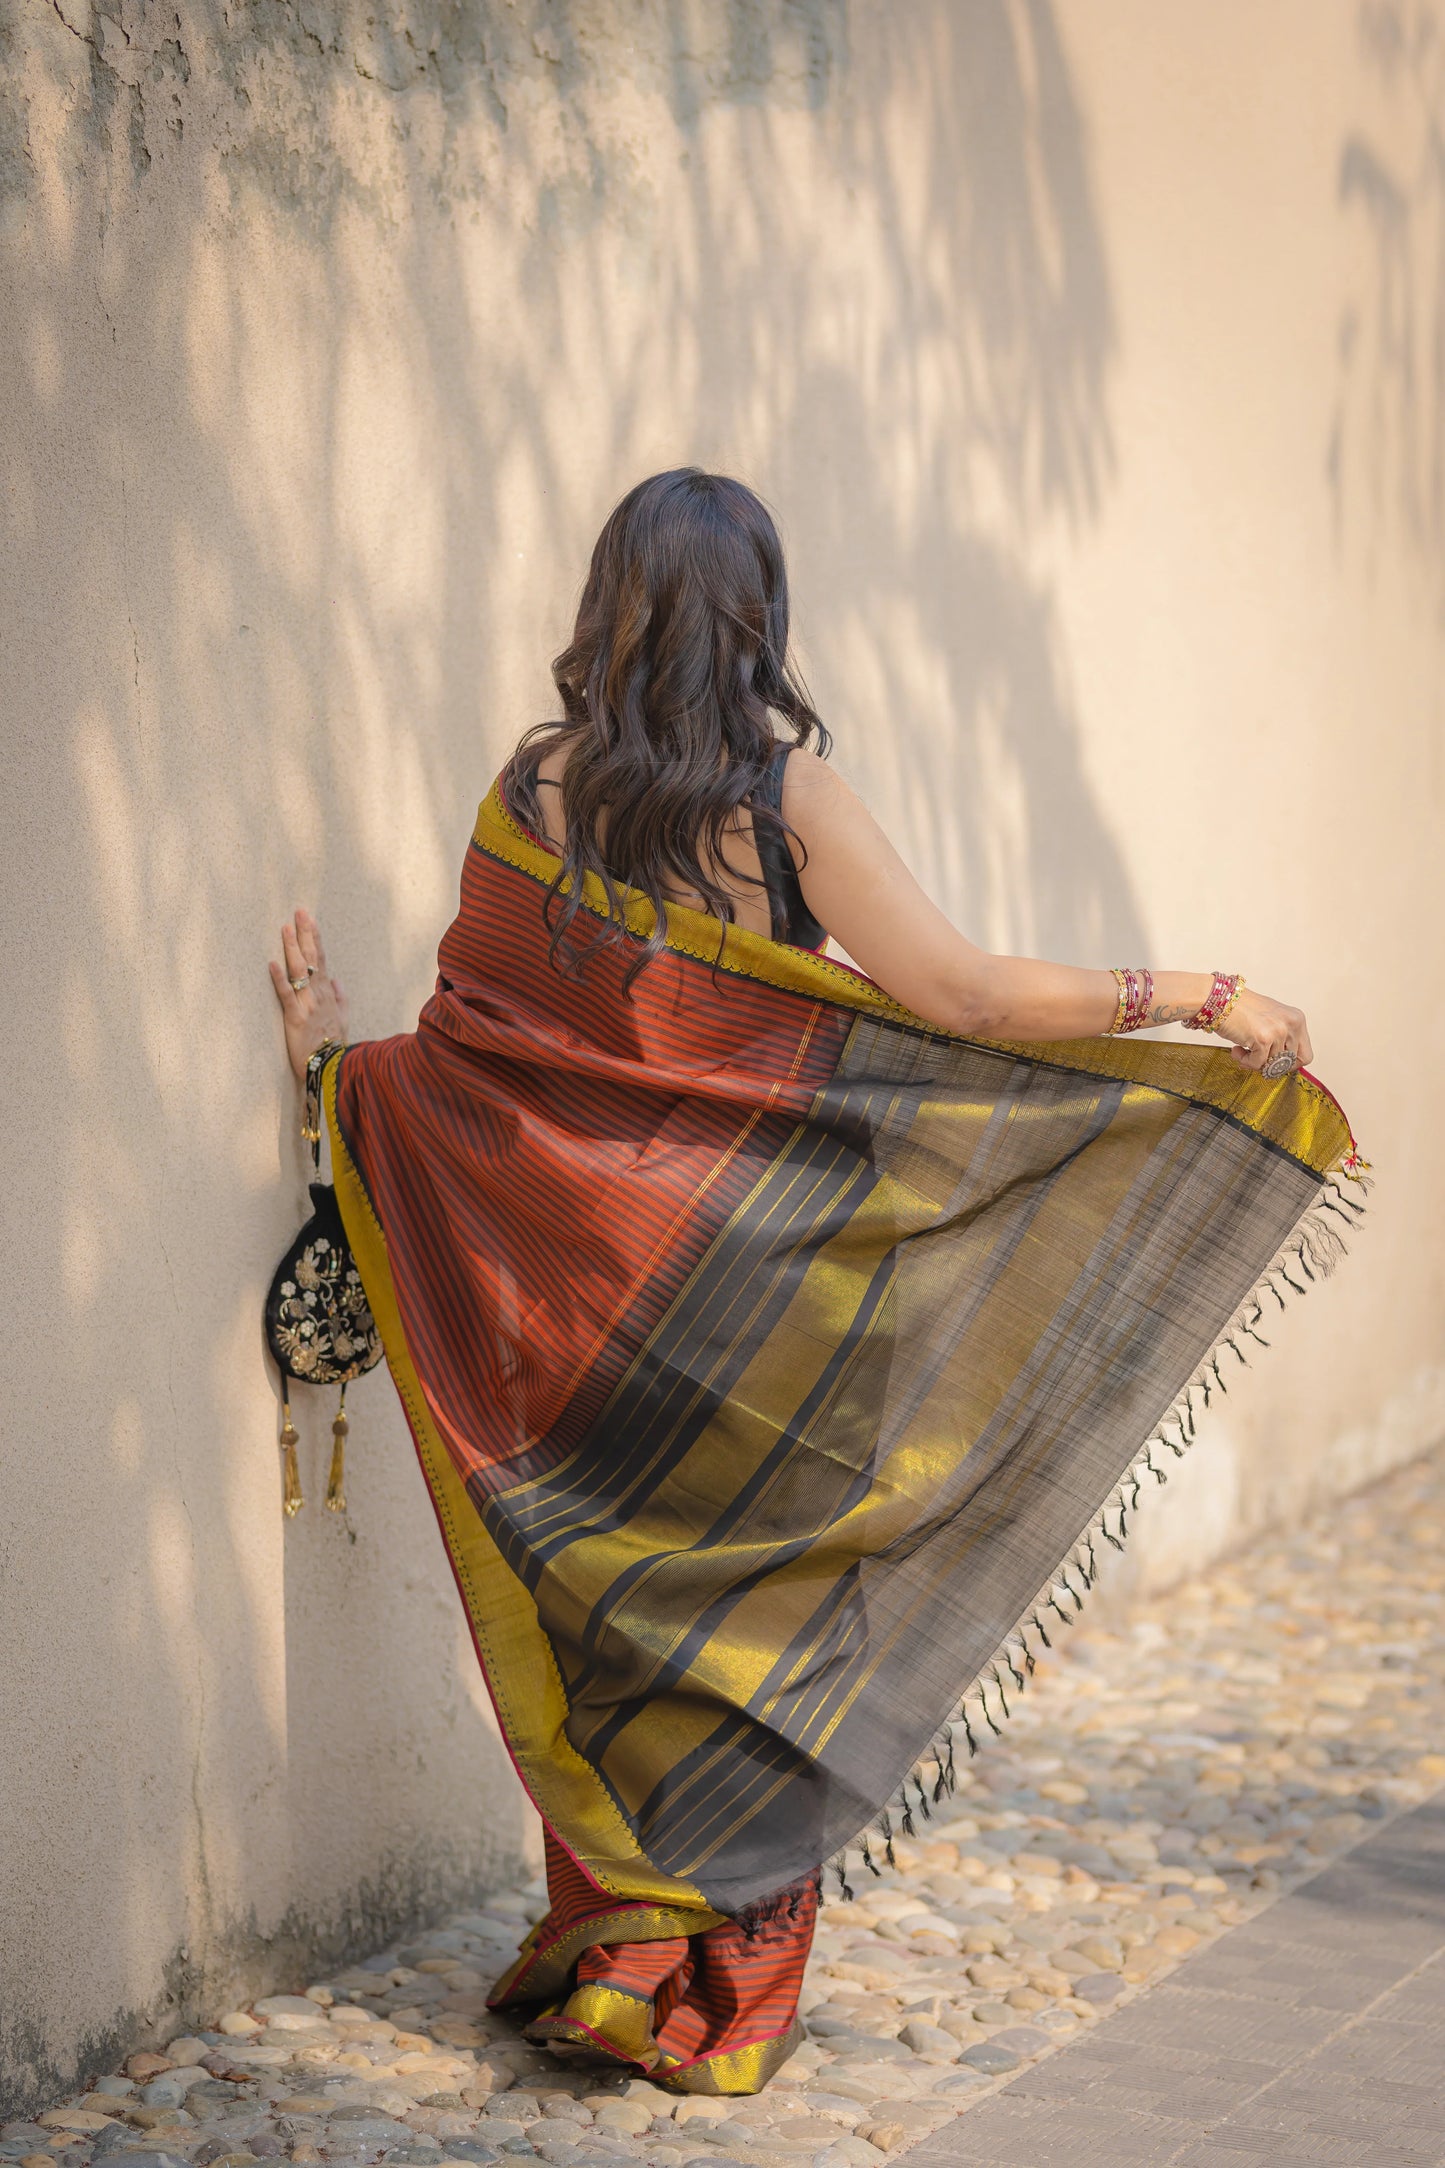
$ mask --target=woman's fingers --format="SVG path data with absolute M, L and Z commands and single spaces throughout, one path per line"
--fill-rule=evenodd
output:
M 1250 1046 L 1235 1045 L 1232 1051 L 1237 1062 L 1242 1067 L 1259 1072 L 1265 1071 L 1269 1063 L 1281 1054 L 1292 1055 L 1296 1067 L 1307 1067 L 1314 1056 L 1307 1035 L 1298 1041 L 1291 1034 L 1274 1040 L 1262 1040 Z
M 294 913 L 294 922 L 297 945 L 306 966 L 313 973 L 317 967 L 317 948 L 314 923 L 309 920 L 305 912 L 299 909 Z
M 289 922 L 282 927 L 282 944 L 287 979 L 305 981 L 309 980 L 309 969 L 295 927 Z
M 273 959 L 268 966 L 276 993 L 284 1011 L 293 1011 L 297 1005 L 297 996 L 289 984 L 287 974 L 283 966 Z
M 326 969 L 325 955 L 318 922 L 303 908 L 298 908 L 295 913 L 295 925 L 299 947 L 307 965 L 315 972 L 324 974 Z
M 1307 1065 L 1312 1058 L 1313 1050 L 1303 1012 L 1297 1009 L 1289 1009 L 1286 1013 L 1284 1028 L 1280 1035 L 1279 1050 L 1291 1052 L 1299 1065 Z

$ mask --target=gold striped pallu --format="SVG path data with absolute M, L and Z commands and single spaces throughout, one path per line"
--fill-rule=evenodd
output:
M 999 1721 L 1051 1616 L 1071 1616 L 1092 1574 L 1095 1536 L 1121 1541 L 1143 1472 L 1160 1475 L 1259 1323 L 1262 1302 L 1327 1270 L 1357 1212 L 1361 1166 L 1338 1103 L 1308 1074 L 1268 1083 L 1216 1048 L 1105 1039 L 1026 1047 L 968 1041 L 927 1026 L 854 971 L 683 909 L 668 909 L 665 948 L 626 991 L 629 944 L 609 947 L 566 976 L 550 961 L 541 905 L 559 862 L 513 819 L 499 786 L 481 807 L 436 985 L 414 1034 L 352 1047 L 327 1069 L 326 1098 L 338 1193 L 510 1753 L 546 1824 L 552 1908 L 493 1997 L 532 2010 L 536 2036 L 653 2070 L 661 2083 L 715 2091 L 752 2090 L 789 2051 L 821 1863 L 942 1796 L 956 1745 Z M 649 906 L 629 898 L 632 932 L 651 928 Z

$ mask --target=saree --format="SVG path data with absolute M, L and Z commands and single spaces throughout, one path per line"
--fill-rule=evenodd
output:
M 1144 1481 L 1160 1479 L 1276 1301 L 1330 1269 L 1357 1214 L 1363 1166 L 1336 1100 L 1308 1073 L 1268 1082 L 1216 1048 L 1108 1038 L 1033 1046 L 967 1040 L 925 1023 L 851 968 L 670 905 L 661 950 L 624 986 L 652 907 L 626 894 L 627 933 L 565 974 L 551 958 L 543 905 L 560 862 L 512 816 L 499 782 L 480 808 L 436 982 L 414 1033 L 349 1047 L 326 1066 L 324 1100 L 342 1215 L 405 1410 L 503 1738 L 545 1828 L 550 1906 L 491 1999 L 531 2015 L 531 2037 L 629 2065 L 676 2089 L 738 2093 L 762 2085 L 801 2037 L 795 2008 L 824 1864 L 909 1830 L 951 1786 L 955 1757 L 999 1726 L 1051 1629 L 1081 1605 L 1102 1543 L 1122 1544 Z M 589 878 L 581 903 L 596 918 L 607 904 Z

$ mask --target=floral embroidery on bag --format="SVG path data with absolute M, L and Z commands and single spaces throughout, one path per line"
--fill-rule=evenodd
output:
M 319 1230 L 307 1241 L 303 1229 L 303 1245 L 292 1262 L 291 1274 L 278 1281 L 273 1311 L 272 1343 L 282 1367 L 297 1377 L 322 1382 L 340 1382 L 357 1377 L 374 1365 L 381 1350 L 373 1318 L 359 1274 L 346 1249 Z
M 313 1212 L 277 1269 L 267 1301 L 265 1320 L 270 1349 L 283 1375 L 319 1384 L 345 1384 L 373 1368 L 383 1352 L 365 1290 L 344 1233 L 334 1189 L 316 1182 L 310 1186 Z

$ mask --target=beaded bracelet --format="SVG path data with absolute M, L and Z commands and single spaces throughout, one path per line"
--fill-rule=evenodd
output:
M 1226 974 L 1215 971 L 1209 993 L 1193 1017 L 1186 1020 L 1183 1028 L 1200 1031 L 1216 1031 L 1237 1001 L 1245 983 L 1242 974 Z
M 1114 1021 L 1110 1028 L 1110 1035 L 1122 1035 L 1142 1029 L 1148 1023 L 1148 1011 L 1153 999 L 1154 986 L 1152 974 L 1147 968 L 1137 970 L 1132 967 L 1111 967 L 1120 991 Z

